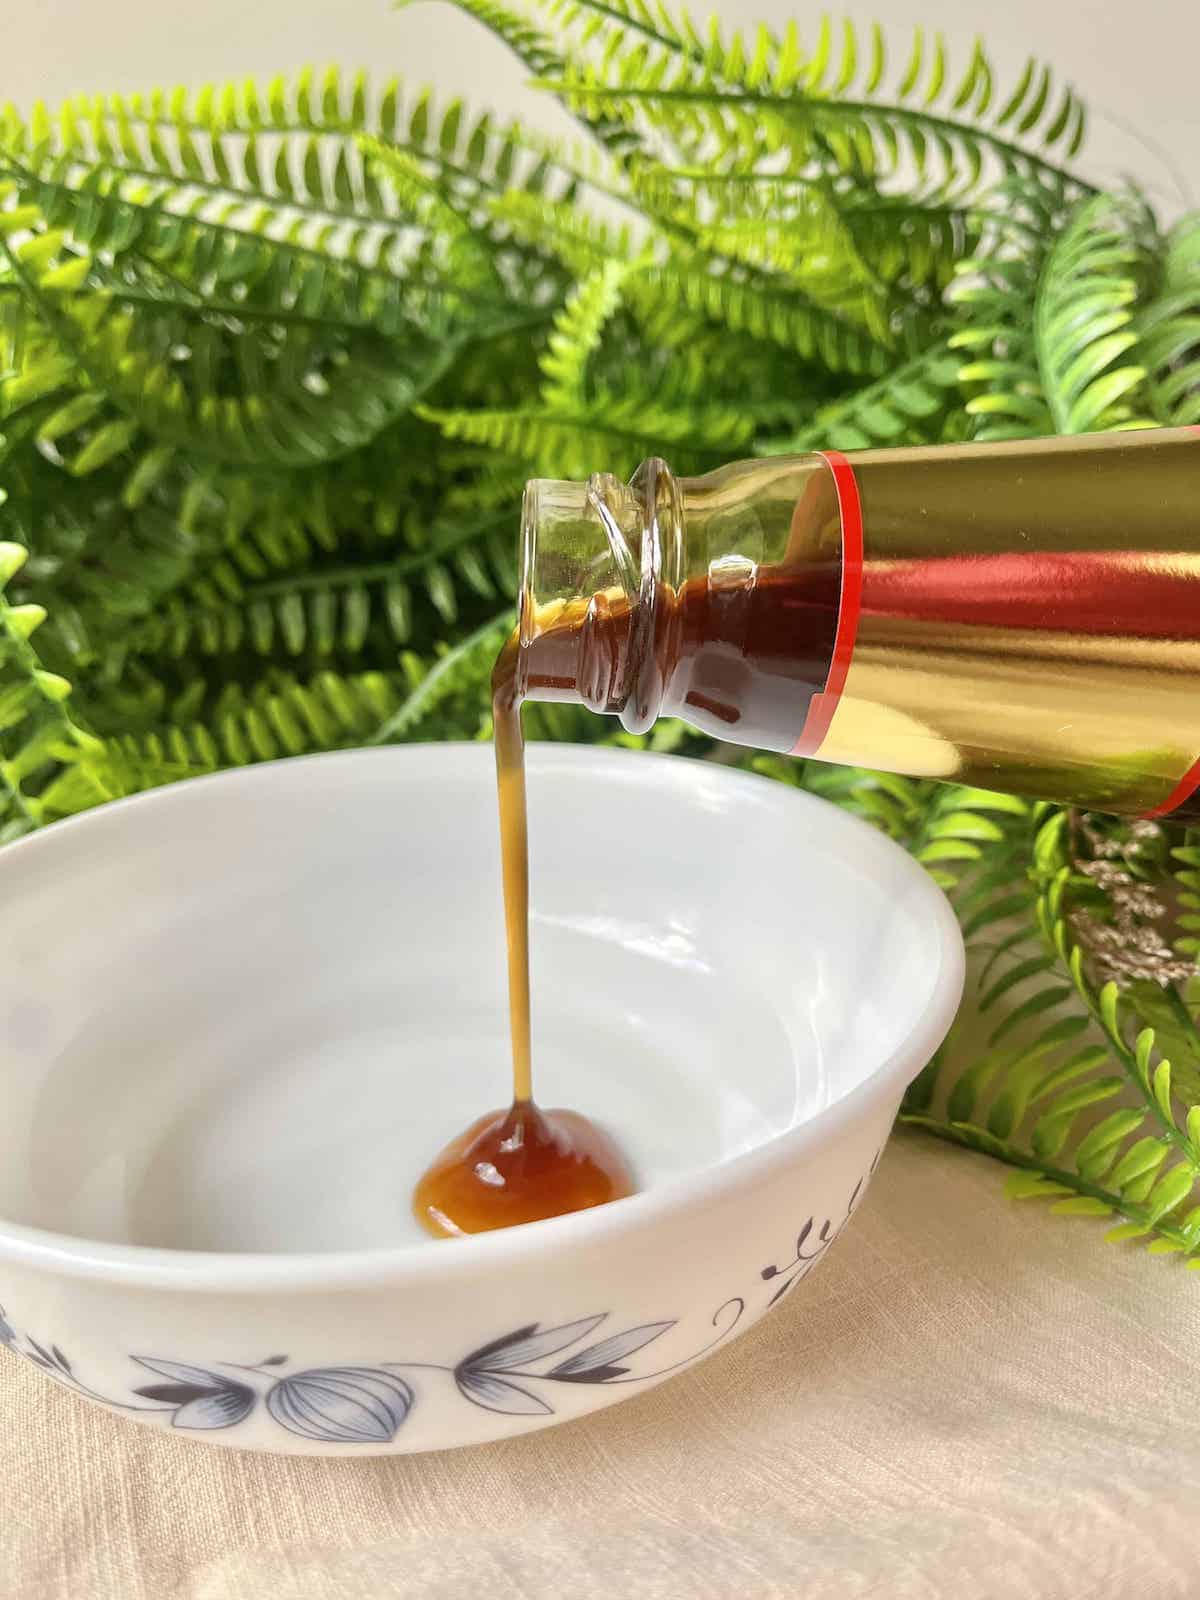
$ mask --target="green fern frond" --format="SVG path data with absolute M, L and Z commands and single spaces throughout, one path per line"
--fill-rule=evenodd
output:
M 1042 385 L 1056 433 L 1075 433 L 1140 425 L 1148 421 L 1140 405 L 1146 370 L 1125 359 L 1138 345 L 1133 312 L 1151 260 L 1153 224 L 1143 203 L 1102 195 L 1080 205 L 1048 253 L 1037 293 L 1034 316 L 1034 339 Z
M 454 347 L 413 324 L 402 341 L 386 344 L 369 331 L 345 335 L 325 329 L 290 329 L 288 338 L 264 338 L 261 327 L 246 328 L 246 309 L 234 319 L 198 299 L 149 301 L 135 307 L 102 289 L 63 295 L 56 281 L 64 265 L 96 259 L 60 229 L 41 228 L 19 243 L 0 235 L 0 249 L 52 339 L 61 363 L 66 363 L 122 414 L 103 441 L 104 453 L 90 440 L 74 469 L 85 473 L 130 447 L 141 428 L 159 443 L 181 446 L 221 463 L 286 467 L 327 460 L 362 447 L 411 406 L 416 396 L 442 375 Z
M 1166 241 L 1159 292 L 1135 319 L 1139 340 L 1137 356 L 1148 372 L 1151 409 L 1157 421 L 1176 426 L 1200 424 L 1200 215 L 1192 214 L 1177 222 Z
M 714 254 L 676 243 L 657 250 L 647 245 L 645 264 L 631 264 L 624 283 L 625 298 L 638 315 L 662 318 L 669 307 L 677 307 L 680 318 L 698 316 L 736 332 L 767 341 L 837 371 L 863 375 L 886 371 L 890 340 L 821 305 L 794 284 Z M 608 262 L 628 259 L 634 251 L 628 231 L 561 206 L 550 206 L 516 193 L 494 203 L 493 216 L 525 238 L 546 241 L 569 268 L 581 276 L 603 269 Z
M 749 41 L 739 29 L 726 40 L 714 23 L 703 40 L 687 19 L 675 20 L 659 7 L 650 22 L 597 0 L 576 0 L 567 6 L 548 0 L 554 15 L 567 29 L 578 29 L 579 46 L 562 72 L 539 79 L 580 115 L 616 120 L 635 133 L 645 121 L 683 150 L 750 163 L 784 150 L 794 166 L 837 166 L 863 174 L 892 174 L 907 165 L 922 179 L 937 173 L 976 183 L 989 162 L 1000 172 L 1044 177 L 1061 185 L 1086 188 L 1044 153 L 1057 147 L 1068 160 L 1079 151 L 1086 126 L 1082 103 L 1069 87 L 1055 88 L 1050 70 L 1030 61 L 1019 83 L 1004 99 L 994 96 L 994 71 L 978 43 L 962 75 L 950 79 L 941 36 L 929 44 L 917 29 L 905 69 L 889 98 L 883 98 L 887 54 L 882 33 L 873 29 L 866 50 L 852 22 L 843 22 L 838 44 L 828 16 L 808 52 L 793 28 L 780 37 L 761 27 Z
M 1192 827 L 1185 832 L 1183 843 L 1170 850 L 1179 906 L 1191 920 L 1180 928 L 1176 948 L 1179 954 L 1195 959 L 1200 956 L 1200 921 L 1195 920 L 1200 916 L 1200 830 Z M 1200 1057 L 1200 977 L 1199 971 L 1184 999 L 1179 996 L 1175 1010 L 1176 1020 L 1180 1020 L 1181 1008 L 1183 1023 L 1197 1030 L 1194 1042 L 1196 1054 Z M 1200 1102 L 1200 1081 L 1198 1079 L 1195 1099 Z
M 1035 310 L 1047 254 L 1070 212 L 1054 189 L 1004 185 L 984 215 L 984 232 L 974 255 L 957 266 L 958 280 L 948 295 L 961 323 L 949 340 L 950 348 L 970 356 L 958 373 L 968 395 L 964 409 L 976 439 L 983 441 L 1035 436 L 1055 431 L 1045 391 L 1034 330 Z
M 772 455 L 830 447 L 842 450 L 856 450 L 880 447 L 899 442 L 933 442 L 943 436 L 947 417 L 960 399 L 958 387 L 959 359 L 945 344 L 937 344 L 872 384 L 818 411 L 801 431 L 786 438 L 768 440 L 764 446 Z
M 617 309 L 624 283 L 633 268 L 633 263 L 616 260 L 597 268 L 579 283 L 557 315 L 540 363 L 544 379 L 541 398 L 545 405 L 570 411 L 585 401 L 585 377 L 589 359 L 599 346 L 604 326 Z
M 685 312 L 699 315 L 729 330 L 769 342 L 837 372 L 859 375 L 885 371 L 888 359 L 886 347 L 876 335 L 835 312 L 814 304 L 802 293 L 773 285 L 768 279 L 716 270 L 711 259 L 685 256 L 646 268 L 631 280 L 627 293 L 636 307 L 661 309 L 664 300 Z
M 438 181 L 427 173 L 417 157 L 363 134 L 357 141 L 368 161 L 369 169 L 386 182 L 415 221 L 432 233 L 439 233 L 449 242 L 441 266 L 446 279 L 470 293 L 491 291 L 499 299 L 504 295 L 498 262 L 488 239 L 473 227 L 470 208 L 445 193 Z
M 869 269 L 840 213 L 815 186 L 808 187 L 803 208 L 789 216 L 766 220 L 718 221 L 695 229 L 696 244 L 708 257 L 761 276 L 768 287 L 802 293 L 806 298 L 859 324 L 880 344 L 889 344 L 894 308 L 886 285 Z
M 587 474 L 597 461 L 616 461 L 621 469 L 659 448 L 673 444 L 716 455 L 738 450 L 749 443 L 755 420 L 733 406 L 694 406 L 684 412 L 659 403 L 652 395 L 600 395 L 590 406 L 571 413 L 550 405 L 510 410 L 446 410 L 418 406 L 418 415 L 438 426 L 447 437 L 482 445 L 537 465 L 547 475 Z
M 789 787 L 800 788 L 826 799 L 866 819 L 897 843 L 904 843 L 919 829 L 933 793 L 930 784 L 898 775 L 842 766 L 828 766 L 776 755 L 752 755 L 746 759 L 750 769 Z
M 459 100 L 439 106 L 427 89 L 408 96 L 395 78 L 375 94 L 362 72 L 349 79 L 332 67 L 319 76 L 307 67 L 290 79 L 279 75 L 262 87 L 251 80 L 141 95 L 80 98 L 66 103 L 54 121 L 39 107 L 29 128 L 10 109 L 0 135 L 10 154 L 77 184 L 81 172 L 103 172 L 123 178 L 122 193 L 182 213 L 235 223 L 251 233 L 270 232 L 326 254 L 329 227 L 337 229 L 337 255 L 370 266 L 403 254 L 404 220 L 389 193 L 378 184 L 357 142 L 366 135 L 410 156 L 439 178 L 458 201 L 481 200 L 521 182 L 543 189 L 552 169 L 548 160 L 521 161 L 522 134 L 515 124 L 495 125 L 490 115 L 468 119 Z
M 388 205 L 354 145 L 352 126 L 318 130 L 302 110 L 289 115 L 282 104 L 282 88 L 276 104 L 278 128 L 266 128 L 243 107 L 248 98 L 257 106 L 257 90 L 249 85 L 225 87 L 218 97 L 212 89 L 202 90 L 192 99 L 176 91 L 168 107 L 163 97 L 68 101 L 54 126 L 47 122 L 41 134 L 10 115 L 0 137 L 6 164 L 28 184 L 42 183 L 65 194 L 104 186 L 132 209 L 150 206 L 168 214 L 222 224 L 251 237 L 271 231 L 290 232 L 290 244 L 324 254 L 322 230 L 340 229 L 341 255 L 368 268 L 403 242 L 394 206 Z M 293 136 L 283 141 L 275 135 L 286 129 Z M 309 87 L 301 81 L 300 100 Z
M 956 263 L 973 249 L 980 226 L 978 214 L 969 207 L 935 193 L 930 196 L 898 196 L 872 195 L 843 203 L 842 216 L 858 255 L 878 280 L 911 293 L 926 290 L 938 296 L 953 279 Z
M 535 74 L 554 69 L 562 63 L 563 58 L 547 34 L 538 29 L 527 16 L 494 0 L 463 0 L 460 8 L 474 16 L 507 45 L 520 61 Z M 407 4 L 409 0 L 401 0 L 401 4 Z
M 1033 211 L 992 222 L 990 235 L 978 255 L 960 269 L 964 277 L 953 299 L 969 313 L 970 323 L 951 338 L 952 346 L 972 354 L 959 376 L 972 392 L 966 411 L 976 419 L 976 438 L 987 439 L 1146 425 L 1145 368 L 1124 358 L 1138 346 L 1134 308 L 1153 268 L 1156 244 L 1153 221 L 1142 202 L 1118 195 L 1095 197 L 1064 214 L 1043 200 Z
M 47 616 L 44 608 L 35 602 L 13 603 L 6 591 L 28 560 L 28 551 L 14 543 L 0 543 L 0 718 L 0 842 L 5 842 L 63 814 L 54 789 L 68 772 L 90 805 L 115 797 L 124 791 L 106 782 L 101 762 L 105 746 L 74 719 L 66 704 L 74 686 L 65 677 L 46 668 L 31 640 Z
M 1200 1176 L 1200 1116 L 1183 1120 L 1173 1088 L 1173 1070 L 1154 1028 L 1143 1026 L 1136 1006 L 1112 982 L 1096 987 L 1088 976 L 1086 956 L 1072 934 L 1072 898 L 1081 882 L 1071 862 L 1069 818 L 1062 812 L 1045 807 L 1032 851 L 1038 918 L 1046 944 L 1030 953 L 1027 922 L 1018 927 L 984 971 L 1005 967 L 981 992 L 975 1005 L 983 1017 L 1004 1001 L 1002 1020 L 991 1028 L 990 1047 L 954 1076 L 946 1072 L 945 1053 L 938 1072 L 925 1076 L 907 1102 L 904 1119 L 932 1133 L 1005 1160 L 1029 1175 L 1009 1181 L 1014 1198 L 1070 1197 L 1054 1208 L 1064 1213 L 1124 1218 L 1108 1235 L 1114 1242 L 1150 1236 L 1154 1250 L 1192 1256 L 1200 1252 L 1200 1207 L 1184 1210 Z M 1004 906 L 1004 921 L 1020 908 Z
M 1142 1026 L 1153 1028 L 1157 1049 L 1171 1061 L 1173 1085 L 1183 1106 L 1193 1107 L 1200 1102 L 1200 1031 L 1197 1027 L 1197 1006 L 1184 999 L 1190 986 L 1186 980 L 1176 986 L 1164 986 L 1149 981 L 1129 982 L 1123 993 L 1133 1018 L 1135 1031 Z M 1200 949 L 1181 926 L 1174 946 L 1178 954 L 1194 961 Z M 1180 866 L 1174 877 L 1184 879 L 1179 892 L 1197 899 L 1195 882 L 1188 884 L 1187 879 L 1195 876 L 1194 870 Z M 1180 916 L 1195 915 L 1196 906 L 1180 905 Z M 1189 1133 L 1194 1139 L 1196 1118 Z
M 846 264 L 863 284 L 917 301 L 937 294 L 950 281 L 956 262 L 973 247 L 979 224 L 973 210 L 960 196 L 943 188 L 896 194 L 886 193 L 863 177 L 845 190 L 809 173 L 767 170 L 747 172 L 739 165 L 722 172 L 708 166 L 670 167 L 651 161 L 627 164 L 633 196 L 656 221 L 688 238 L 701 236 L 697 224 L 702 217 L 705 239 L 722 229 L 748 230 L 765 242 L 782 235 L 789 248 L 782 254 L 766 245 L 773 266 L 789 260 L 792 270 L 823 254 Z
M 496 223 L 530 244 L 549 250 L 577 277 L 583 277 L 613 260 L 624 260 L 633 250 L 628 226 L 618 227 L 605 218 L 593 216 L 569 203 L 551 201 L 525 191 L 513 191 L 497 197 L 490 204 L 491 216 Z
M 145 735 L 110 739 L 104 761 L 96 763 L 99 773 L 127 793 L 209 772 L 225 766 L 239 766 L 322 750 L 358 746 L 372 739 L 402 703 L 401 675 L 373 672 L 345 675 L 322 671 L 305 682 L 274 670 L 248 690 L 232 684 L 218 697 L 210 721 L 175 724 Z M 60 803 L 74 796 L 65 788 L 56 794 Z
M 538 29 L 528 15 L 501 4 L 499 0 L 450 0 L 459 8 L 476 19 L 505 44 L 532 73 L 535 80 L 547 75 L 556 76 L 566 68 L 566 59 L 545 33 Z M 628 145 L 627 135 L 619 119 L 596 116 L 587 120 L 590 130 L 602 144 L 618 152 Z
M 490 619 L 429 665 L 411 657 L 407 660 L 412 686 L 406 697 L 378 727 L 369 742 L 376 743 L 402 739 L 413 734 L 436 709 L 444 711 L 448 701 L 466 700 L 468 718 L 474 725 L 470 731 L 476 736 L 485 731 L 490 713 L 488 686 L 492 667 L 506 635 L 513 625 L 512 609 Z
M 260 656 L 359 656 L 373 628 L 397 645 L 405 645 L 431 625 L 451 626 L 480 599 L 494 603 L 514 590 L 513 561 L 507 542 L 483 537 L 489 528 L 509 527 L 519 495 L 504 491 L 509 506 L 503 518 L 480 512 L 464 518 L 450 536 L 443 532 L 427 546 L 388 562 L 360 562 L 345 566 L 317 565 L 308 570 L 247 585 L 232 598 L 224 599 L 208 590 L 171 596 L 124 639 L 127 656 L 161 656 L 183 660 L 190 654 L 213 657 L 245 650 Z M 420 626 L 422 610 L 427 613 L 425 629 Z

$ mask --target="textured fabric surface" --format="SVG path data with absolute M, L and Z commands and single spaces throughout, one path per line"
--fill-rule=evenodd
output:
M 1200 1276 L 1136 1250 L 1103 1245 L 1102 1226 L 1003 1201 L 997 1167 L 980 1158 L 897 1135 L 858 1217 L 810 1283 L 740 1341 L 688 1374 L 599 1416 L 509 1442 L 443 1455 L 375 1460 L 290 1460 L 220 1450 L 113 1418 L 54 1387 L 25 1361 L 0 1353 L 0 1453 L 3 1459 L 0 1588 L 5 1600 L 160 1600 L 376 1600 L 389 1596 L 509 1600 L 565 1594 L 604 1600 L 723 1600 L 777 1596 L 809 1600 L 958 1600 L 1194 1600 L 1200 1593 L 1195 1524 L 1200 1497 Z

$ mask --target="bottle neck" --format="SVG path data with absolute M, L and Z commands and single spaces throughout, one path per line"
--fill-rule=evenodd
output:
M 661 459 L 646 461 L 626 486 L 609 474 L 596 474 L 584 484 L 544 480 L 526 486 L 517 693 L 531 699 L 572 701 L 619 717 L 629 732 L 644 733 L 661 714 L 679 716 L 711 735 L 765 749 L 790 750 L 801 735 L 811 703 L 828 681 L 834 649 L 841 590 L 842 518 L 834 476 L 826 456 L 810 455 L 736 463 L 698 478 L 676 479 Z
M 678 620 L 674 600 L 684 573 L 684 516 L 677 482 L 664 461 L 654 458 L 642 464 L 628 486 L 606 473 L 595 474 L 584 484 L 535 479 L 526 486 L 522 523 L 522 576 L 516 692 L 521 699 L 580 701 L 593 711 L 617 715 L 628 732 L 648 731 L 665 707 L 668 686 L 678 653 Z

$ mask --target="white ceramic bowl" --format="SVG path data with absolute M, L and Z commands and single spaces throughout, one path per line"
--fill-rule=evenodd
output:
M 962 943 L 945 899 L 917 865 L 867 826 L 800 792 L 716 766 L 642 754 L 537 746 L 530 754 L 536 1078 L 543 1105 L 568 1104 L 609 1124 L 635 1162 L 643 1191 L 598 1210 L 456 1242 L 425 1240 L 409 1214 L 409 1191 L 424 1162 L 474 1115 L 505 1102 L 508 1074 L 492 750 L 453 745 L 358 752 L 278 763 L 188 783 L 104 808 L 0 851 L 0 1338 L 77 1392 L 138 1420 L 228 1445 L 300 1453 L 401 1452 L 459 1445 L 537 1429 L 634 1395 L 742 1332 L 812 1270 L 860 1201 L 905 1087 L 942 1039 L 961 995 Z

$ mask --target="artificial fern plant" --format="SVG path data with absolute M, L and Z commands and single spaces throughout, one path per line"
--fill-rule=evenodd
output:
M 918 33 L 894 63 L 881 31 L 830 20 L 734 34 L 642 0 L 538 0 L 529 16 L 488 0 L 460 0 L 577 119 L 578 143 L 557 143 L 406 86 L 337 73 L 73 101 L 0 121 L 0 839 L 5 841 L 110 798 L 235 763 L 386 740 L 487 736 L 487 673 L 512 612 L 516 507 L 525 477 L 626 469 L 653 452 L 690 471 L 750 453 L 1200 422 L 1200 217 L 1164 229 L 1139 193 L 1098 193 L 1076 167 L 1087 124 L 1082 99 L 1033 61 L 1014 84 L 1000 84 L 981 45 L 953 72 L 941 39 Z M 951 1042 L 912 1089 L 904 1120 L 1012 1164 L 1011 1191 L 1110 1221 L 1110 1239 L 1140 1237 L 1200 1268 L 1200 836 L 1142 823 L 1131 827 L 991 794 L 747 755 L 749 764 L 856 810 L 911 848 L 953 895 L 974 958 L 967 1044 Z M 544 737 L 613 738 L 601 719 L 532 706 L 530 732 Z M 667 725 L 653 742 L 703 757 L 703 740 Z

